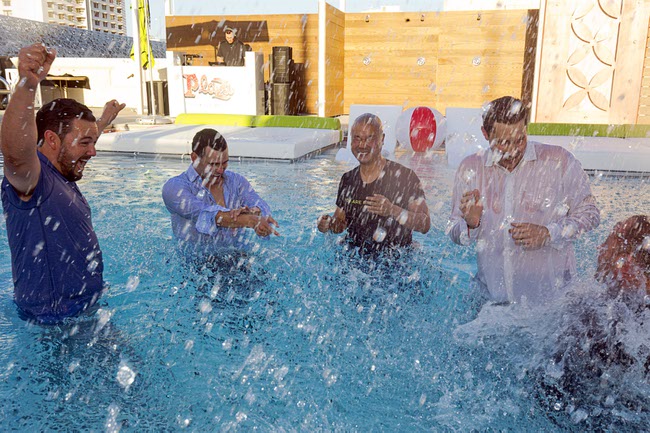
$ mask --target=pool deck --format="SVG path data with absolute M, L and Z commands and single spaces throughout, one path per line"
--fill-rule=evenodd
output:
M 212 125 L 150 125 L 138 123 L 139 116 L 129 111 L 120 114 L 113 124 L 113 128 L 116 132 L 102 134 L 97 145 L 97 151 L 143 154 L 188 155 L 191 151 L 191 139 L 197 131 L 206 127 L 212 127 L 223 133 L 229 144 L 231 157 L 269 159 L 289 161 L 296 161 L 340 143 L 339 131 L 315 130 L 296 128 L 254 128 Z M 572 152 L 581 163 L 585 170 L 644 175 L 650 174 L 650 138 L 624 138 L 565 136 L 539 136 L 531 135 L 528 139 L 544 143 L 561 146 Z M 482 145 L 473 133 L 470 138 L 448 137 L 447 155 L 450 165 L 457 166 L 462 156 L 476 151 Z M 463 149 L 450 151 L 453 139 L 463 141 Z M 342 131 L 346 136 L 348 127 L 347 116 L 340 116 Z M 101 112 L 101 108 L 92 108 L 95 113 Z M 0 121 L 4 112 L 0 110 Z
M 106 151 L 136 153 L 150 153 L 176 155 L 189 154 L 191 138 L 199 130 L 206 127 L 212 127 L 223 133 L 229 144 L 230 155 L 234 157 L 271 159 L 295 161 L 337 144 L 339 140 L 335 131 L 317 130 L 294 128 L 253 128 L 211 125 L 163 125 L 151 127 L 137 125 L 138 130 L 103 134 L 97 146 L 99 151 Z M 650 174 L 650 138 L 623 138 L 564 136 L 532 136 L 528 139 L 538 142 L 561 146 L 572 152 L 581 163 L 584 170 L 634 174 Z M 465 154 L 475 152 L 481 145 L 474 137 L 468 148 L 464 149 Z M 455 166 L 459 162 L 458 155 L 454 158 L 448 153 L 449 164 Z M 343 130 L 347 134 L 347 122 L 345 117 L 340 117 Z M 118 125 L 116 129 L 132 129 L 133 125 Z

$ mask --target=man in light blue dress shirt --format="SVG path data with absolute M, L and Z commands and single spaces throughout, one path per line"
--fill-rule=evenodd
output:
M 256 192 L 247 180 L 242 176 L 226 169 L 228 164 L 228 151 L 226 139 L 216 130 L 207 128 L 200 131 L 194 136 L 192 144 L 191 164 L 185 172 L 168 180 L 163 187 L 163 200 L 171 215 L 173 233 L 188 253 L 211 254 L 224 248 L 247 249 L 253 245 L 250 228 L 260 237 L 267 237 L 272 234 L 279 235 L 275 228 L 278 224 L 271 215 L 270 207 Z

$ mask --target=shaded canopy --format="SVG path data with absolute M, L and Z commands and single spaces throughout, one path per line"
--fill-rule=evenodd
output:
M 81 29 L 0 15 L 0 56 L 12 57 L 16 56 L 22 47 L 35 43 L 42 43 L 57 49 L 57 57 L 98 58 L 129 58 L 131 47 L 133 43 L 133 38 L 121 35 Z M 155 58 L 165 58 L 166 47 L 164 42 L 152 41 L 152 46 Z
M 74 76 L 70 74 L 59 75 L 61 76 L 48 75 L 41 83 L 42 86 L 62 87 L 71 88 L 81 88 L 90 89 L 89 78 L 86 76 Z
M 227 26 L 236 30 L 236 35 L 239 40 L 244 43 L 255 42 L 269 42 L 268 26 L 266 21 L 234 21 L 226 20 L 218 21 L 212 20 L 206 22 L 196 23 L 189 25 L 172 26 L 167 28 L 167 48 L 174 48 L 190 47 L 198 45 L 210 45 L 217 46 L 225 37 L 223 29 Z

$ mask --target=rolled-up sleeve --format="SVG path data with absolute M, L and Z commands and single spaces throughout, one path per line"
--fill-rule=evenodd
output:
M 258 207 L 261 211 L 262 216 L 271 216 L 271 210 L 269 206 L 257 193 L 249 182 L 242 176 L 239 180 L 239 184 L 238 188 L 241 196 L 241 201 L 242 205 L 252 208 L 253 207 Z
M 464 245 L 468 245 L 477 238 L 479 229 L 473 229 L 468 231 L 468 226 L 462 215 L 460 208 L 460 201 L 464 193 L 468 191 L 467 183 L 464 179 L 466 171 L 470 169 L 463 160 L 456 173 L 452 195 L 452 211 L 447 225 L 446 232 L 450 239 L 457 244 Z
M 230 209 L 219 205 L 206 203 L 196 196 L 192 191 L 192 185 L 178 178 L 172 178 L 163 185 L 163 200 L 168 211 L 192 222 L 197 232 L 204 234 L 211 235 L 215 233 L 219 228 L 216 224 L 216 215 L 222 211 L 229 211 Z
M 581 165 L 575 158 L 571 157 L 569 161 L 563 177 L 563 187 L 567 195 L 566 204 L 569 207 L 565 213 L 560 212 L 561 217 L 547 226 L 550 235 L 551 241 L 550 245 L 555 248 L 562 248 L 566 243 L 574 240 L 582 233 L 587 232 L 597 227 L 600 222 L 600 213 L 590 187 L 588 176 L 583 170 Z

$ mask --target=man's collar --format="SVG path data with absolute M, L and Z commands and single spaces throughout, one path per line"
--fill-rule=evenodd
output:
M 195 183 L 197 182 L 202 183 L 203 180 L 196 170 L 193 165 L 191 162 L 188 168 L 185 173 L 186 176 L 190 182 Z M 228 174 L 228 170 L 225 170 L 223 176 L 223 177 L 225 181 L 228 177 L 227 172 Z
M 197 179 L 202 182 L 202 179 L 194 167 L 193 163 L 190 163 L 189 167 L 188 168 L 185 173 L 188 179 L 193 183 L 197 181 Z
M 525 161 L 533 161 L 537 159 L 537 157 L 534 143 L 527 141 L 526 148 L 522 160 Z M 486 167 L 490 167 L 498 163 L 499 157 L 498 153 L 489 148 L 486 155 L 485 164 Z

